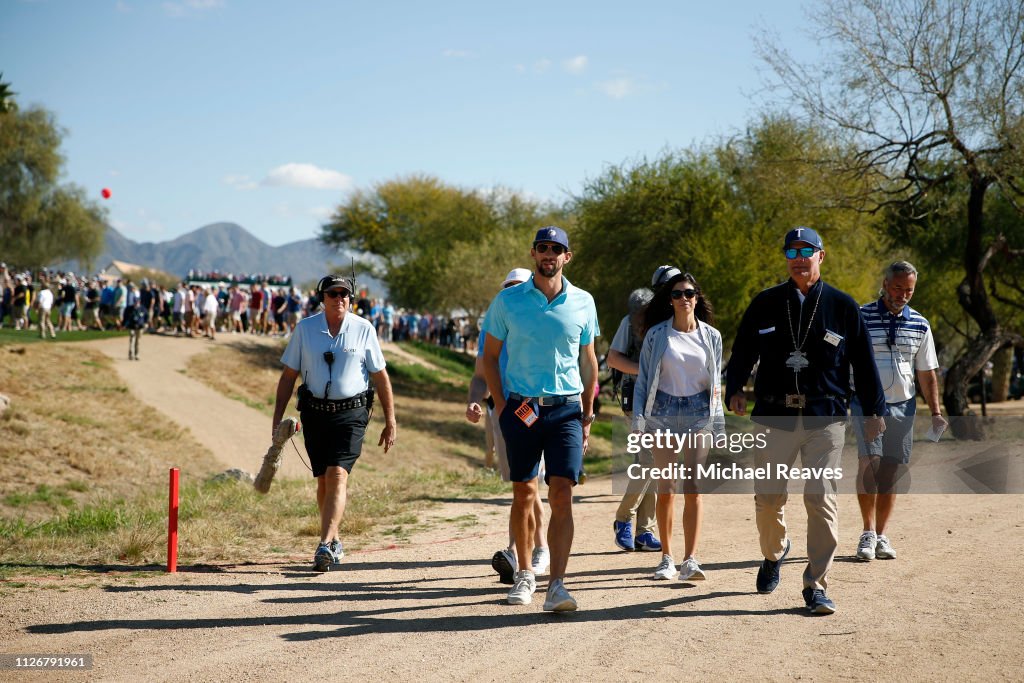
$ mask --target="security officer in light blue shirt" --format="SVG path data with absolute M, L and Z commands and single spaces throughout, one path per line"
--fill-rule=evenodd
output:
M 297 379 L 302 378 L 299 394 L 299 406 L 305 443 L 313 474 L 317 479 L 317 501 L 321 519 L 321 539 L 314 556 L 314 569 L 326 572 L 343 554 L 338 528 L 345 507 L 347 479 L 361 450 L 373 397 L 368 385 L 371 379 L 385 415 L 385 425 L 378 443 L 386 452 L 394 445 L 397 431 L 391 386 L 385 367 L 385 362 L 372 324 L 356 315 L 348 315 L 354 285 L 342 276 L 326 276 L 320 280 L 316 290 L 324 311 L 299 322 L 281 359 L 284 366 L 277 388 L 273 425 L 274 431 L 281 420 Z
M 562 584 L 573 539 L 572 488 L 578 481 L 591 424 L 598 365 L 593 342 L 600 333 L 592 295 L 572 285 L 562 274 L 563 266 L 572 259 L 568 237 L 562 229 L 551 226 L 538 230 L 531 251 L 536 266 L 531 280 L 498 293 L 485 318 L 484 371 L 506 445 L 514 496 L 512 516 L 519 570 L 507 598 L 510 604 L 530 604 L 537 580 L 530 566 L 533 536 L 529 513 L 538 494 L 536 478 L 543 452 L 551 509 L 549 536 L 551 559 L 550 580 L 544 607 L 545 611 L 574 611 L 578 605 Z M 509 360 L 503 377 L 499 367 L 500 353 L 507 342 Z

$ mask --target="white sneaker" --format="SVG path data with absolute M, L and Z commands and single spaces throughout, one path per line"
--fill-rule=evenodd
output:
M 678 573 L 675 567 L 673 559 L 670 555 L 663 554 L 661 561 L 653 575 L 653 579 L 670 580 L 675 577 Z
M 534 574 L 539 575 L 546 572 L 550 563 L 550 553 L 548 547 L 534 547 L 532 554 L 532 559 L 531 563 Z
M 529 570 L 521 570 L 515 574 L 513 587 L 509 592 L 507 598 L 508 604 L 515 605 L 527 605 L 531 603 L 533 594 L 536 590 L 536 580 L 534 574 Z
M 571 611 L 575 611 L 578 606 L 576 600 L 572 597 L 564 586 L 562 579 L 555 579 L 550 582 L 543 608 L 544 611 L 552 611 L 556 612 Z
M 706 579 L 706 575 L 694 557 L 690 557 L 680 566 L 679 581 L 701 581 Z
M 879 559 L 896 559 L 897 553 L 890 543 L 889 539 L 884 535 L 877 536 L 877 543 L 875 547 L 875 557 Z
M 876 555 L 876 549 L 877 537 L 875 531 L 865 531 L 861 534 L 856 555 L 859 560 L 868 561 L 875 559 Z

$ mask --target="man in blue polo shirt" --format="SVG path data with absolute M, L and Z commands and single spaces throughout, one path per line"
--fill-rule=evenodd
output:
M 511 514 L 519 568 L 508 596 L 508 604 L 529 604 L 536 589 L 536 576 L 530 568 L 533 537 L 532 511 L 538 494 L 537 478 L 543 453 L 551 514 L 548 533 L 551 561 L 549 582 L 544 611 L 572 611 L 578 606 L 563 584 L 573 537 L 572 488 L 578 481 L 594 415 L 593 405 L 598 366 L 593 342 L 600 333 L 592 295 L 572 285 L 562 274 L 563 267 L 573 258 L 565 231 L 552 225 L 538 230 L 531 251 L 536 266 L 531 280 L 498 293 L 490 307 L 483 326 L 486 333 L 484 356 L 485 375 L 505 441 L 514 496 Z M 507 343 L 509 360 L 503 377 L 500 368 L 500 354 Z

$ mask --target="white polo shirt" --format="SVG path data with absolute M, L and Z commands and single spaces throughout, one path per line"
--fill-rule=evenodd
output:
M 305 382 L 315 397 L 336 400 L 349 398 L 365 392 L 369 385 L 369 374 L 383 370 L 386 365 L 374 327 L 370 322 L 349 311 L 344 317 L 338 334 L 333 337 L 329 333 L 325 314 L 321 312 L 299 322 L 281 358 L 282 364 L 299 372 L 301 381 Z M 334 359 L 330 367 L 323 356 L 326 351 L 332 351 Z M 324 390 L 329 380 L 331 384 L 328 396 L 324 397 Z

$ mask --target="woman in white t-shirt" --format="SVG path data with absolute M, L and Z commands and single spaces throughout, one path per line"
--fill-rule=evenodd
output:
M 678 462 L 681 453 L 683 462 L 672 478 L 660 478 L 656 510 L 661 536 L 663 557 L 654 574 L 655 579 L 672 579 L 678 574 L 682 581 L 704 580 L 706 576 L 696 559 L 702 516 L 702 500 L 697 485 L 698 465 L 703 465 L 716 436 L 724 433 L 724 412 L 721 400 L 722 341 L 720 332 L 712 326 L 713 310 L 694 277 L 688 273 L 679 273 L 659 288 L 647 309 L 645 324 L 647 330 L 639 361 L 639 371 L 634 391 L 634 430 L 661 435 L 661 442 L 672 447 L 652 449 L 656 468 L 663 471 Z M 683 523 L 684 537 L 684 559 L 677 572 L 672 553 L 672 533 L 675 491 L 681 482 L 684 499 Z

